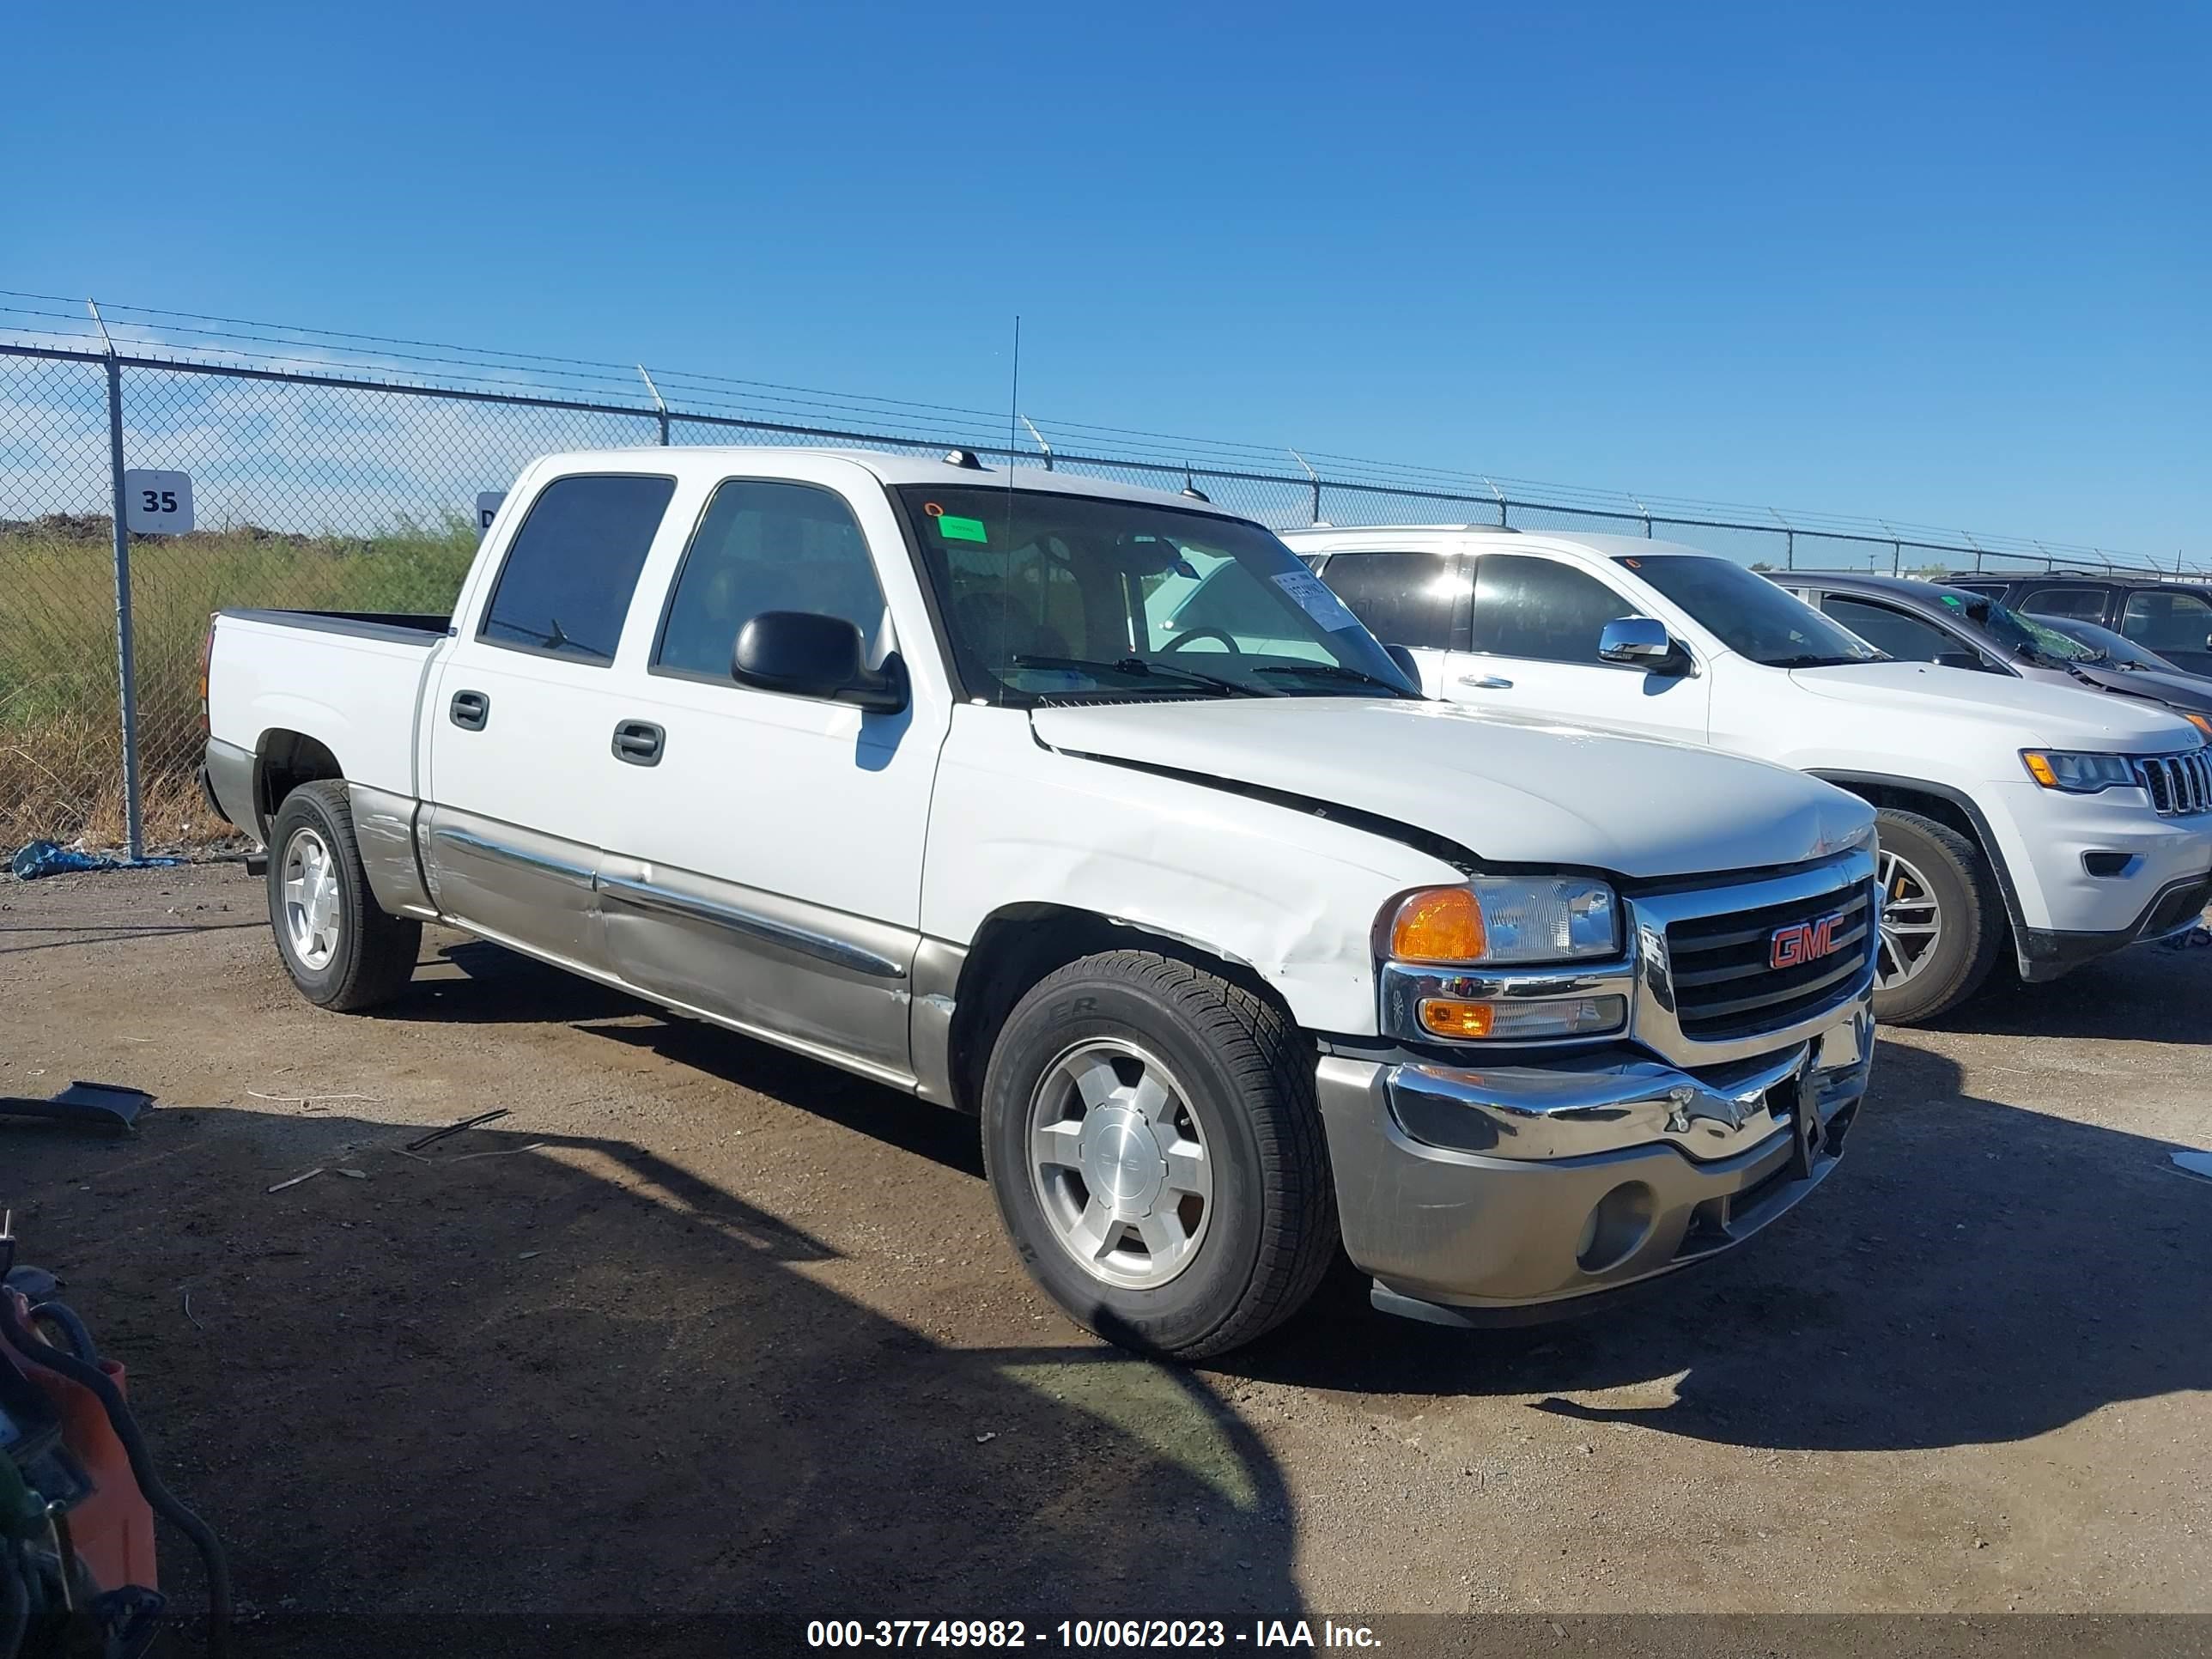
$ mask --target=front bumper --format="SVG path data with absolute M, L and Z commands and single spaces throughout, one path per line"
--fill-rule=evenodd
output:
M 1316 1077 L 1347 1253 L 1376 1281 L 1376 1304 L 1393 1311 L 1462 1324 L 1520 1323 L 1571 1315 L 1609 1293 L 1711 1257 L 1742 1242 L 1792 1208 L 1832 1171 L 1866 1085 L 1874 1042 L 1869 996 L 1844 1007 L 1820 1038 L 1754 1060 L 1690 1073 L 1640 1056 L 1562 1060 L 1551 1066 L 1475 1071 L 1323 1057 Z
M 2159 817 L 2142 789 L 2118 786 L 2091 796 L 2046 791 L 2024 780 L 1989 787 L 1991 826 L 2014 883 L 2020 909 L 2020 968 L 2031 981 L 2053 978 L 2081 963 L 2187 925 L 2203 902 L 2190 908 L 2185 895 L 2212 875 L 2212 813 Z

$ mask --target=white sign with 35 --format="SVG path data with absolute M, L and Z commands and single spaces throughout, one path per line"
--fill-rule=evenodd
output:
M 125 521 L 128 531 L 135 534 L 180 534 L 192 530 L 194 524 L 191 479 L 187 472 L 179 471 L 129 469 L 125 471 Z

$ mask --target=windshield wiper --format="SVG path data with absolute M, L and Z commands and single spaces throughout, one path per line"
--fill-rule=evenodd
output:
M 1802 653 L 1781 658 L 1761 659 L 1765 665 L 1790 669 L 1848 665 L 1889 659 L 1886 653 L 1863 656 L 1829 653 Z
M 1018 653 L 1010 659 L 1013 666 L 1092 673 L 1115 672 L 1139 678 L 1156 677 L 1188 686 L 1210 689 L 1223 696 L 1279 696 L 1247 684 L 1194 670 L 1155 662 L 1133 655 L 1116 659 L 1093 659 L 1069 657 Z
M 1253 672 L 1261 675 L 1299 675 L 1341 680 L 1381 689 L 1401 699 L 1422 696 L 1417 690 L 1410 690 L 1401 682 L 1389 680 L 1342 664 L 1302 661 L 1258 665 Z

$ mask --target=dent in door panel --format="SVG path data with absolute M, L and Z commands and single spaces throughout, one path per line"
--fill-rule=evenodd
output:
M 349 787 L 350 813 L 366 878 L 379 906 L 388 913 L 433 920 L 438 914 L 425 885 L 416 853 L 415 821 L 419 805 L 414 799 L 352 782 Z
M 550 836 L 442 805 L 425 808 L 422 842 L 425 868 L 439 911 L 471 927 L 520 942 L 562 961 L 602 970 L 607 963 L 594 896 L 594 851 Z
M 610 854 L 599 878 L 600 910 L 610 960 L 626 981 L 644 991 L 725 1018 L 907 1073 L 909 1065 L 908 980 L 916 941 L 910 931 L 707 877 Z

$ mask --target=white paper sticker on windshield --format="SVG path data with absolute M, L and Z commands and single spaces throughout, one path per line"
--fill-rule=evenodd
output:
M 1321 580 L 1304 568 L 1278 574 L 1273 579 L 1294 601 L 1329 632 L 1360 626 L 1356 617 Z

